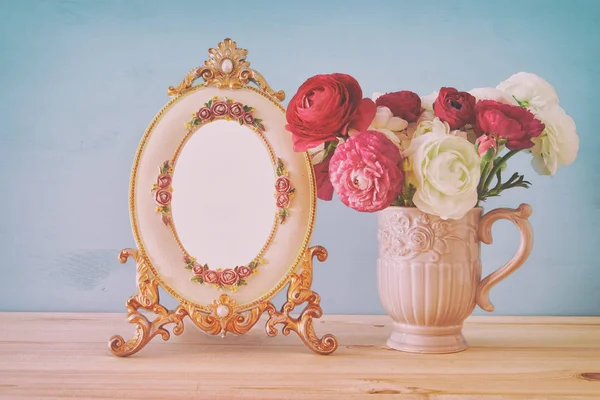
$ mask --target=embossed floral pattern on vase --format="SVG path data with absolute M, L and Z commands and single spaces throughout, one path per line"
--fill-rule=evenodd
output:
M 401 211 L 386 213 L 380 221 L 378 236 L 381 252 L 389 256 L 408 259 L 413 258 L 422 253 L 429 253 L 433 260 L 438 260 L 440 256 L 448 253 L 452 241 L 463 242 L 463 239 L 455 234 L 455 228 L 451 221 L 437 218 L 424 213 L 409 214 Z M 473 226 L 473 234 L 476 234 Z

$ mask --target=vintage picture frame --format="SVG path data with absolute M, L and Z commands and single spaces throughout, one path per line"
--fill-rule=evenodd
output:
M 322 315 L 319 295 L 311 290 L 314 258 L 324 262 L 328 252 L 321 246 L 309 247 L 316 211 L 316 191 L 315 178 L 308 153 L 294 153 L 291 136 L 285 129 L 284 92 L 272 90 L 261 74 L 250 68 L 246 51 L 228 38 L 209 50 L 209 57 L 203 66 L 192 69 L 178 86 L 168 88 L 169 101 L 152 120 L 142 138 L 135 157 L 131 175 L 129 201 L 131 223 L 137 249 L 123 249 L 118 257 L 123 264 L 131 257 L 137 263 L 137 293 L 126 301 L 129 322 L 136 325 L 136 332 L 129 341 L 116 334 L 109 340 L 109 349 L 115 356 L 129 356 L 139 351 L 156 335 L 168 341 L 170 334 L 166 326 L 173 324 L 173 334 L 183 333 L 185 316 L 201 330 L 211 335 L 244 334 L 260 321 L 262 314 L 267 313 L 265 331 L 270 337 L 278 334 L 277 325 L 283 324 L 281 331 L 285 336 L 294 330 L 310 350 L 320 354 L 331 354 L 339 345 L 334 335 L 316 336 L 312 321 Z M 173 311 L 160 304 L 159 287 L 180 302 Z M 287 301 L 278 309 L 270 300 L 287 285 Z M 302 303 L 307 303 L 297 317 L 290 314 Z M 156 317 L 151 321 L 143 311 L 155 313 Z M 231 162 L 225 160 L 228 150 L 233 153 Z M 251 176 L 249 169 L 256 168 L 257 174 Z M 251 147 L 257 155 L 248 155 Z

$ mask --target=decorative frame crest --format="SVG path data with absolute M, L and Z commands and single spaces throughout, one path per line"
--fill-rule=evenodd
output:
M 312 319 L 321 317 L 320 296 L 312 290 L 313 258 L 323 261 L 327 259 L 327 251 L 322 246 L 302 247 L 298 273 L 291 270 L 276 291 L 288 285 L 287 300 L 279 310 L 267 297 L 254 303 L 251 308 L 240 306 L 227 294 L 223 293 L 209 305 L 200 308 L 179 297 L 180 304 L 173 310 L 169 310 L 160 304 L 158 288 L 162 285 L 160 277 L 156 275 L 144 250 L 125 249 L 120 252 L 119 261 L 125 264 L 130 257 L 136 260 L 137 268 L 137 293 L 129 298 L 126 303 L 128 321 L 136 325 L 135 335 L 127 341 L 120 335 L 113 336 L 108 343 L 110 351 L 117 356 L 124 357 L 137 353 L 158 334 L 165 340 L 170 339 L 170 333 L 164 326 L 174 324 L 172 333 L 179 336 L 184 330 L 184 319 L 186 315 L 200 329 L 208 334 L 225 336 L 229 333 L 240 335 L 249 331 L 259 320 L 264 313 L 269 314 L 265 329 L 267 336 L 277 336 L 277 324 L 283 324 L 281 331 L 285 336 L 294 330 L 306 346 L 317 354 L 331 354 L 339 347 L 336 337 L 328 333 L 320 338 L 316 335 Z M 246 88 L 265 93 L 283 110 L 275 100 L 282 101 L 285 97 L 284 91 L 274 92 L 258 72 L 249 68 L 250 64 L 246 59 L 247 51 L 240 48 L 230 39 L 225 39 L 216 49 L 209 49 L 209 59 L 200 67 L 191 70 L 177 87 L 170 86 L 167 93 L 174 99 L 193 89 L 193 82 L 200 77 L 204 79 L 202 86 L 214 85 L 218 88 Z M 289 215 L 288 204 L 295 193 L 282 162 L 278 158 L 275 188 L 279 222 L 283 224 Z M 163 177 L 164 181 L 158 181 L 154 190 L 157 197 L 159 188 L 171 191 L 170 181 Z M 302 303 L 307 304 L 298 317 L 293 317 L 289 314 Z M 171 165 L 165 164 L 161 174 L 166 176 L 172 173 Z M 155 313 L 156 317 L 152 321 L 139 310 Z M 170 224 L 170 215 L 163 213 L 163 223 Z M 263 129 L 259 119 L 256 129 Z M 258 88 L 248 87 L 253 82 Z
M 285 100 L 285 93 L 281 90 L 276 92 L 271 88 L 262 75 L 255 70 L 250 68 L 250 62 L 246 61 L 247 49 L 238 48 L 236 43 L 227 37 L 224 41 L 218 44 L 218 48 L 209 48 L 209 59 L 205 61 L 204 66 L 195 68 L 189 71 L 185 77 L 177 87 L 170 86 L 167 92 L 170 97 L 179 96 L 192 87 L 194 81 L 200 78 L 204 80 L 206 85 L 214 85 L 219 88 L 226 88 L 235 89 L 246 86 L 250 83 L 254 83 L 260 89 L 280 101 Z

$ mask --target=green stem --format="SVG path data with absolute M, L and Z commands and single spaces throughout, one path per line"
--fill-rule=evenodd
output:
M 482 194 L 485 194 L 488 190 L 488 188 L 493 178 L 506 162 L 513 156 L 519 152 L 519 150 L 511 150 L 504 155 L 494 167 L 489 175 L 487 176 L 483 186 L 482 187 Z
M 489 173 L 491 168 L 493 167 L 494 161 L 493 159 L 485 163 L 485 164 L 481 173 L 480 184 L 478 190 L 479 195 L 480 199 L 481 197 L 484 193 L 483 191 L 484 187 L 484 183 Z

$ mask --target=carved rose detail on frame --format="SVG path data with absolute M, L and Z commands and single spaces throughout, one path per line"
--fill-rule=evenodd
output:
M 159 174 L 156 183 L 153 184 L 151 191 L 154 195 L 154 199 L 157 205 L 156 212 L 161 214 L 162 221 L 167 227 L 171 222 L 171 202 L 173 189 L 171 186 L 173 169 L 169 160 L 168 160 L 159 166 Z
M 219 276 L 219 282 L 225 286 L 229 286 L 235 283 L 239 280 L 239 277 L 236 271 L 232 269 L 229 268 L 224 270 L 220 271 Z
M 293 188 L 289 177 L 289 171 L 286 170 L 282 160 L 278 157 L 276 171 L 277 179 L 275 183 L 275 195 L 278 215 L 280 224 L 284 224 L 290 214 L 289 209 L 290 204 L 295 192 L 295 188 Z
M 378 237 L 381 252 L 387 256 L 410 259 L 424 253 L 429 253 L 433 262 L 439 260 L 440 256 L 449 252 L 450 246 L 458 244 L 468 245 L 460 237 L 454 234 L 454 228 L 451 220 L 443 220 L 424 213 L 414 218 L 401 212 L 385 215 L 378 232 Z M 467 228 L 471 231 L 473 239 L 477 238 L 474 226 Z
M 219 279 L 219 273 L 213 270 L 205 270 L 203 274 L 203 278 L 205 283 L 214 284 L 218 283 Z
M 223 101 L 215 101 L 212 105 L 211 110 L 212 114 L 217 117 L 221 117 L 227 115 L 229 112 L 229 105 L 227 102 Z
M 221 119 L 235 121 L 242 125 L 257 129 L 262 133 L 265 129 L 262 120 L 254 116 L 255 108 L 235 101 L 229 98 L 220 99 L 217 95 L 202 106 L 196 113 L 192 114 L 191 120 L 185 124 L 186 129 L 190 130 L 210 122 Z
M 229 111 L 230 115 L 234 118 L 241 118 L 244 114 L 244 105 L 238 102 L 234 102 L 230 107 Z
M 192 270 L 193 275 L 190 281 L 201 284 L 211 284 L 220 290 L 226 289 L 235 292 L 240 286 L 247 285 L 246 279 L 253 274 L 258 273 L 258 266 L 264 264 L 264 260 L 252 261 L 247 265 L 237 266 L 234 268 L 220 269 L 214 270 L 209 268 L 207 264 L 203 264 L 198 263 L 195 257 L 184 255 L 183 260 L 186 268 Z

